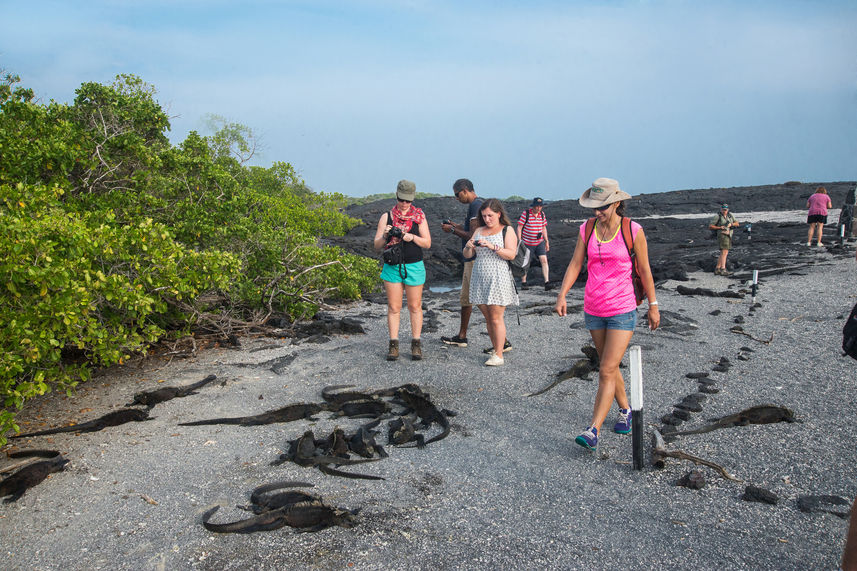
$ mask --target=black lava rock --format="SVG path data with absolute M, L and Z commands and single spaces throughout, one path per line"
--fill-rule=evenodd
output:
M 766 489 L 750 485 L 747 485 L 741 499 L 747 501 L 765 503 L 775 505 L 778 503 L 778 497 L 772 492 Z

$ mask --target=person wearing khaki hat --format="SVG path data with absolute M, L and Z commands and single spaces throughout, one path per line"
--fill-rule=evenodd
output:
M 729 205 L 723 202 L 718 213 L 712 218 L 709 225 L 709 229 L 717 233 L 720 254 L 714 271 L 715 275 L 728 276 L 732 274 L 726 269 L 726 262 L 729 250 L 731 249 L 732 241 L 733 228 L 739 226 L 739 222 L 735 218 L 729 211 Z
M 634 264 L 648 302 L 647 320 L 650 330 L 658 329 L 660 318 L 653 279 L 649 263 L 646 237 L 640 225 L 625 218 L 625 201 L 632 197 L 621 189 L 616 179 L 598 178 L 579 200 L 581 206 L 593 209 L 595 215 L 580 226 L 579 237 L 558 293 L 555 310 L 561 318 L 567 314 L 566 296 L 586 264 L 587 276 L 584 294 L 584 321 L 594 343 L 600 360 L 599 381 L 590 425 L 574 442 L 592 451 L 597 447 L 598 433 L 615 399 L 619 407 L 619 416 L 613 427 L 614 432 L 625 435 L 631 432 L 631 411 L 619 365 L 632 338 L 637 319 L 637 299 L 632 278 Z
M 431 247 L 431 238 L 424 211 L 413 205 L 417 187 L 412 181 L 402 180 L 397 183 L 397 203 L 391 210 L 383 213 L 379 219 L 373 245 L 376 250 L 384 250 L 384 263 L 381 275 L 387 296 L 387 319 L 390 338 L 386 360 L 397 360 L 399 356 L 399 342 L 398 338 L 403 292 L 406 297 L 412 333 L 411 356 L 413 360 L 422 360 L 421 331 L 423 321 L 422 296 L 426 273 L 423 260 L 423 250 Z

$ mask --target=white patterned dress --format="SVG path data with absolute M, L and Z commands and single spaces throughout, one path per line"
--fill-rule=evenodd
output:
M 476 256 L 472 273 L 469 292 L 470 302 L 474 305 L 484 304 L 506 306 L 519 304 L 509 263 L 490 248 L 476 247 Z M 473 238 L 475 242 L 481 238 L 502 248 L 504 244 L 503 231 L 493 235 L 481 236 L 481 229 L 474 234 Z M 513 232 L 510 227 L 506 232 Z

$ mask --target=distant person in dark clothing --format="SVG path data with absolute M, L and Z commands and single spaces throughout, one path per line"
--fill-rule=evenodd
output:
M 718 242 L 720 253 L 714 273 L 717 275 L 728 276 L 732 274 L 726 269 L 726 262 L 729 250 L 731 249 L 733 228 L 740 225 L 729 211 L 729 205 L 724 203 L 721 206 L 719 213 L 710 222 L 709 229 L 717 232 Z
M 817 233 L 817 246 L 822 247 L 822 234 L 824 225 L 827 223 L 828 209 L 833 207 L 825 187 L 819 186 L 807 201 L 808 214 L 807 221 L 809 225 L 807 242 L 807 246 L 811 245 L 814 233 Z
M 524 243 L 530 251 L 530 266 L 536 258 L 540 264 L 544 280 L 544 290 L 549 290 L 553 286 L 549 282 L 549 268 L 547 254 L 550 248 L 547 230 L 547 223 L 543 208 L 543 199 L 536 196 L 528 209 L 521 214 L 517 223 L 517 238 Z M 528 289 L 527 278 L 529 268 L 527 266 L 521 279 L 521 289 Z
M 483 200 L 477 196 L 472 182 L 465 178 L 454 181 L 453 190 L 455 197 L 459 202 L 469 206 L 463 224 L 458 224 L 445 220 L 441 227 L 444 232 L 453 234 L 461 239 L 462 249 L 470 239 L 476 227 L 476 223 Z M 469 291 L 473 265 L 476 256 L 464 257 L 464 261 L 460 299 L 461 310 L 460 315 L 460 327 L 458 333 L 452 337 L 442 336 L 441 339 L 444 343 L 461 347 L 467 347 L 467 332 L 472 311 L 472 305 L 469 299 Z

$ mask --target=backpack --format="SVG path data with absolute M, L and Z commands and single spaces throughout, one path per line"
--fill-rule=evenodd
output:
M 622 237 L 628 251 L 632 264 L 632 269 L 631 276 L 634 289 L 636 303 L 639 307 L 645 297 L 645 293 L 642 284 L 642 282 L 637 270 L 637 265 L 636 254 L 633 249 L 633 238 L 630 225 L 631 219 L 622 216 L 620 224 Z M 586 221 L 584 244 L 584 267 L 586 264 L 586 259 L 588 251 L 588 245 L 595 226 L 596 218 L 591 218 Z
M 857 360 L 857 305 L 855 305 L 843 328 L 843 335 L 842 348 L 845 354 Z
M 731 224 L 730 217 L 734 220 L 734 217 L 731 216 L 731 212 L 727 217 L 723 217 L 718 211 L 718 217 L 715 225 L 724 226 L 722 225 Z M 710 230 L 710 239 L 717 239 L 720 232 L 720 230 L 713 230 L 708 227 L 710 224 L 705 226 Z
M 522 240 L 518 240 L 517 250 L 514 258 L 508 261 L 514 275 L 520 277 L 530 265 L 530 261 L 531 253 L 528 247 L 524 244 Z M 508 226 L 504 226 L 503 231 L 503 238 L 505 242 L 505 237 Z

